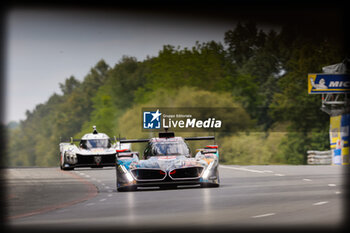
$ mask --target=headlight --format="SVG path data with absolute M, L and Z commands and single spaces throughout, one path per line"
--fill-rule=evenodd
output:
M 128 171 L 123 165 L 120 165 L 120 167 L 122 171 L 125 175 L 128 181 L 131 182 L 134 180 L 132 176 Z
M 215 160 L 213 160 L 208 166 L 204 172 L 202 177 L 205 179 L 208 179 L 209 174 L 215 162 Z

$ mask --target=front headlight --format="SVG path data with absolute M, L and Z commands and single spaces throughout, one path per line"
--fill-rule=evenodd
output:
M 215 160 L 213 160 L 208 166 L 204 172 L 202 177 L 205 179 L 208 179 L 208 177 L 215 162 Z
M 126 168 L 122 165 L 120 165 L 120 167 L 122 171 L 125 175 L 125 176 L 129 182 L 132 182 L 134 180 L 132 176 Z

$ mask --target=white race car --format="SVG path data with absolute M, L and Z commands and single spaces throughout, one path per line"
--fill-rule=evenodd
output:
M 111 140 L 106 134 L 102 133 L 98 133 L 95 126 L 93 126 L 93 132 L 85 135 L 80 139 L 75 139 L 71 138 L 69 142 L 62 142 L 59 144 L 60 148 L 60 168 L 63 170 L 72 170 L 76 167 L 94 167 L 115 166 L 116 162 L 116 155 L 117 151 L 130 151 L 130 144 L 120 144 L 114 136 L 114 140 L 113 144 Z M 75 145 L 74 142 L 79 142 L 79 146 Z

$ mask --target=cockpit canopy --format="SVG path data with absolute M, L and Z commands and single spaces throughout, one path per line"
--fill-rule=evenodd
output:
M 80 144 L 79 144 L 81 148 L 85 149 L 100 148 L 109 148 L 111 147 L 111 143 L 110 139 L 89 139 L 87 140 L 81 140 Z
M 158 140 L 150 142 L 146 148 L 144 152 L 144 158 L 148 158 L 152 156 L 160 156 L 183 155 L 187 157 L 191 156 L 190 155 L 190 150 L 187 144 L 182 140 L 173 140 L 169 139 L 167 140 Z

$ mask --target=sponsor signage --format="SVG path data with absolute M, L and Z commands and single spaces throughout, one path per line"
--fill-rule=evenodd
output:
M 344 115 L 335 116 L 331 116 L 330 121 L 330 129 L 329 133 L 330 139 L 330 146 L 332 151 L 333 159 L 333 164 L 336 165 L 349 165 L 349 136 L 350 118 L 350 114 L 342 114 Z
M 143 129 L 160 129 L 161 127 L 161 117 L 162 113 L 158 111 L 160 110 L 158 109 L 155 111 L 143 111 Z
M 308 93 L 311 94 L 334 93 L 350 93 L 350 75 L 346 74 L 309 74 L 308 77 Z
M 158 107 L 154 108 L 142 108 L 142 131 L 146 132 L 149 131 L 161 131 L 165 128 L 176 131 L 183 131 L 187 132 L 200 131 L 230 131 L 230 129 L 236 120 L 235 116 L 237 115 L 239 109 L 233 108 L 165 108 Z

